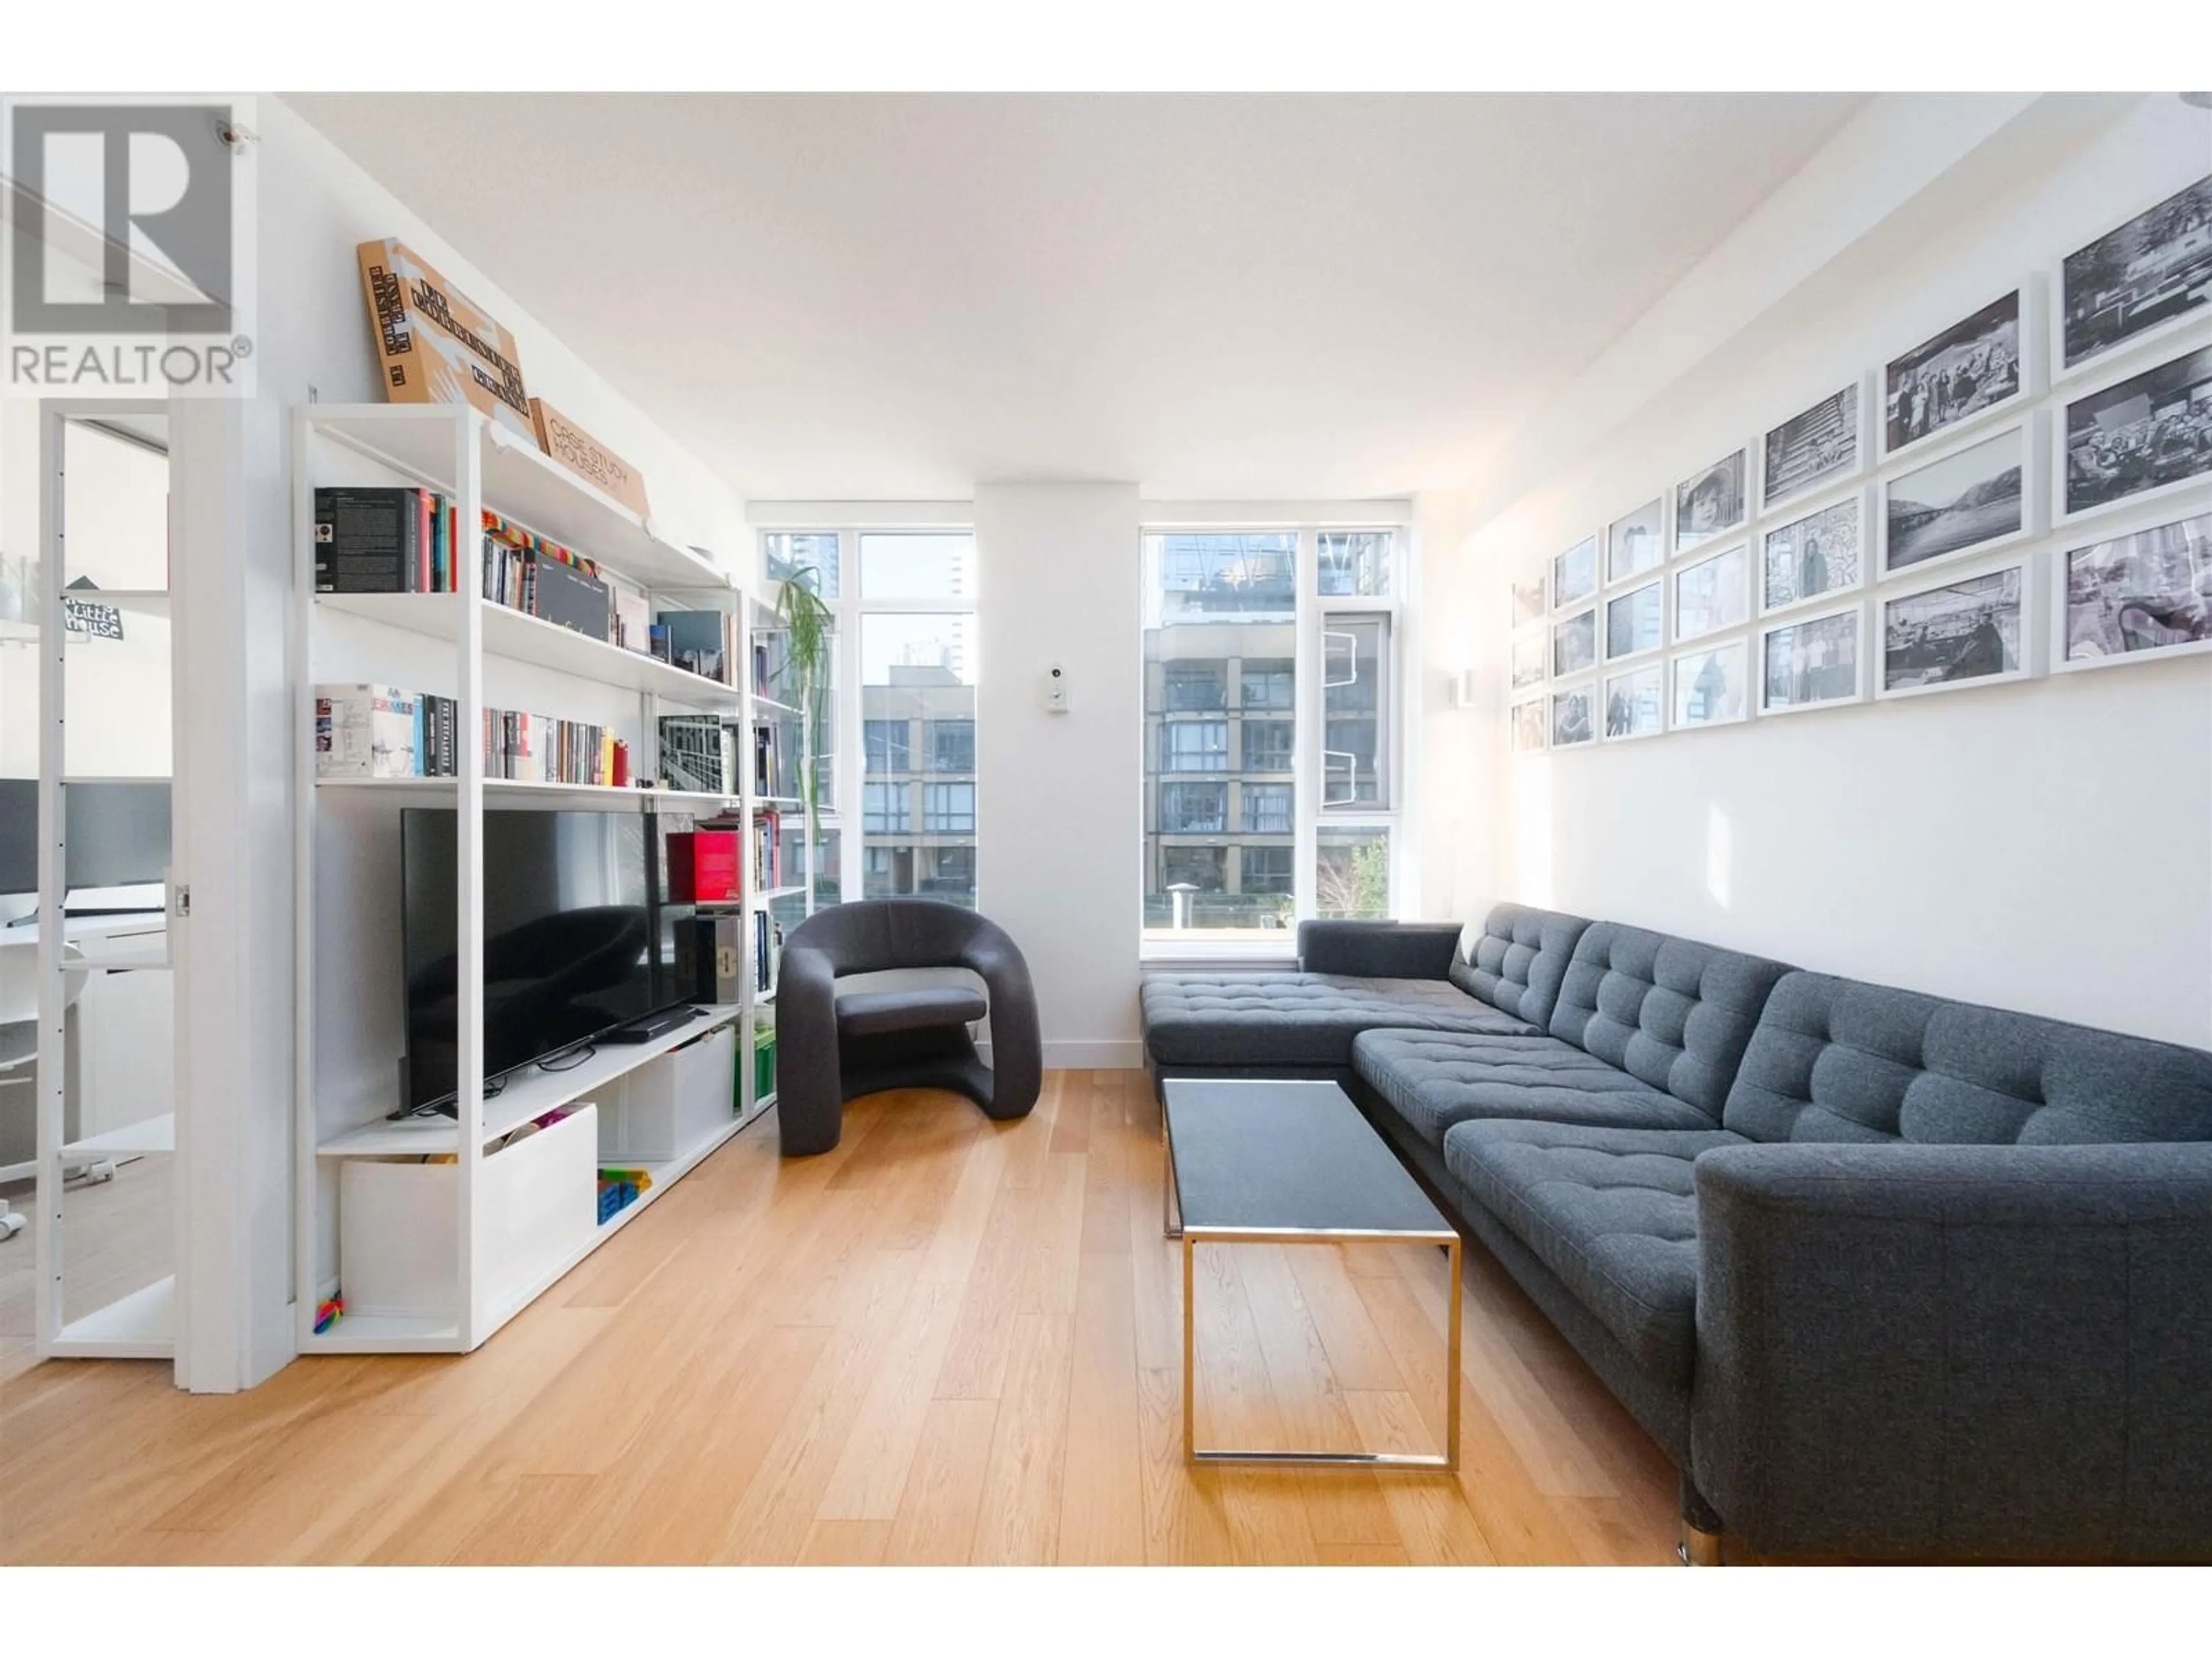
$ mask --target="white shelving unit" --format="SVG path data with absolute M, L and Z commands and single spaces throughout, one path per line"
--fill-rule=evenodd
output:
M 757 1015 L 747 974 L 745 997 L 644 1044 L 601 1047 L 562 1069 L 521 1070 L 488 1093 L 484 1079 L 482 815 L 486 809 L 578 808 L 753 818 L 750 651 L 727 685 L 483 599 L 475 593 L 315 595 L 313 495 L 320 485 L 423 484 L 452 497 L 471 550 L 483 509 L 567 547 L 646 590 L 653 603 L 754 614 L 744 583 L 467 408 L 311 404 L 295 409 L 291 428 L 296 559 L 296 955 L 307 976 L 296 1010 L 296 1342 L 301 1353 L 471 1351 L 773 1103 L 753 1091 L 750 1038 Z M 659 775 L 658 720 L 663 710 L 717 714 L 747 735 L 735 794 L 487 779 L 477 744 L 463 740 L 453 778 L 318 779 L 312 688 L 328 681 L 401 684 L 454 698 L 458 732 L 476 733 L 486 707 L 523 707 L 613 727 L 629 742 L 641 775 Z M 450 807 L 456 823 L 459 1096 L 453 1117 L 390 1118 L 400 1102 L 399 810 L 424 804 Z M 437 1310 L 351 1310 L 320 1335 L 313 1330 L 318 1304 L 347 1280 L 347 1233 L 370 1260 L 354 1263 L 358 1278 L 379 1277 L 434 1233 Z M 643 1170 L 652 1183 L 607 1221 L 580 1227 L 568 1203 L 586 1132 L 599 1135 L 598 1166 Z M 682 1135 L 643 1158 L 618 1153 L 637 1102 L 681 1073 L 691 1079 Z M 722 1032 L 734 1066 L 727 1113 L 706 1109 L 697 1061 Z M 434 1206 L 378 1250 L 368 1199 Z M 557 1224 L 518 1233 L 509 1185 L 544 1199 L 550 1181 Z M 568 1119 L 503 1151 L 486 1147 L 558 1109 L 589 1108 L 592 1125 Z M 340 1194 L 358 1189 L 362 1205 L 347 1226 Z M 346 1177 L 365 1160 L 404 1170 Z M 559 1158 L 544 1149 L 566 1131 Z

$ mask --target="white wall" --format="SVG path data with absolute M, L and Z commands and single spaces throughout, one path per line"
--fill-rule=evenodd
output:
M 1048 1066 L 1105 1067 L 1138 1065 L 1136 933 L 1140 915 L 1141 723 L 1139 507 L 1135 486 L 1116 484 L 984 484 L 975 491 L 981 674 L 978 689 L 978 906 L 1016 939 L 1028 960 L 1038 994 Z M 1048 713 L 1043 702 L 1051 664 L 1065 669 L 1072 692 L 1068 713 Z
M 293 585 L 288 411 L 313 396 L 326 403 L 380 400 L 355 248 L 366 239 L 398 235 L 514 333 L 526 382 L 638 466 L 646 479 L 657 523 L 671 539 L 707 546 L 732 565 L 747 554 L 742 505 L 702 464 L 588 369 L 450 245 L 275 98 L 259 103 L 258 398 L 220 412 L 217 423 L 190 425 L 179 447 L 180 489 L 194 493 L 183 547 L 203 562 L 195 575 L 221 590 L 194 646 L 205 654 L 193 718 L 222 724 L 231 741 L 207 757 L 207 773 L 236 809 L 232 835 L 208 844 L 192 865 L 196 915 L 216 909 L 237 921 L 235 994 L 223 1025 L 226 1042 L 192 1073 L 195 1094 L 215 1094 L 226 1073 L 238 1117 L 209 1129 L 228 1166 L 210 1173 L 243 1203 L 228 1253 L 244 1307 L 235 1386 L 264 1377 L 290 1358 L 293 924 L 291 747 L 300 696 L 286 649 Z M 225 1387 L 219 1364 L 189 1379 L 195 1387 Z M 231 487 L 210 491 L 211 477 L 228 467 Z
M 2212 659 L 2201 657 L 1803 715 L 1538 758 L 1499 757 L 1487 806 L 1473 802 L 1435 834 L 1476 836 L 1505 825 L 1492 892 L 1454 891 L 1462 915 L 1505 896 L 1676 932 L 1834 972 L 2201 1045 L 2212 1045 Z M 1485 691 L 1480 719 L 1495 743 L 1505 720 L 1506 590 L 1513 577 L 1856 374 L 1871 369 L 2205 172 L 2212 118 L 2164 95 L 2119 105 L 2041 107 L 1976 143 L 1940 177 L 1917 179 L 1879 225 L 1779 297 L 1688 373 L 1618 398 L 1628 417 L 1545 473 L 1524 471 L 1515 504 L 1477 528 L 1466 547 Z

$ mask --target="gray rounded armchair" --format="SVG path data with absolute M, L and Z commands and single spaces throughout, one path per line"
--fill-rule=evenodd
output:
M 1035 994 L 1025 960 L 1006 933 L 972 910 L 938 901 L 894 899 L 845 903 L 821 911 L 795 929 L 784 942 L 777 1000 L 778 1048 L 777 1103 L 781 1150 L 787 1158 L 828 1152 L 839 1143 L 844 1101 L 894 1088 L 940 1088 L 963 1094 L 998 1121 L 1023 1117 L 1034 1107 L 1042 1084 L 1042 1046 Z M 837 993 L 837 981 L 860 975 L 913 969 L 966 969 L 982 980 L 988 996 L 964 984 Z M 993 1064 L 985 1066 L 969 1032 L 969 1022 L 988 1017 Z

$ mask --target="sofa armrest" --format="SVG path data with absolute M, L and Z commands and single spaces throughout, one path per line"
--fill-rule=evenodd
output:
M 1358 977 L 1445 979 L 1462 928 L 1458 924 L 1309 921 L 1299 923 L 1297 939 L 1301 971 Z
M 2212 1555 L 2212 1144 L 1970 1146 L 1883 1145 L 1746 1145 L 1707 1152 L 1695 1164 L 1699 1252 L 1691 1457 L 1697 1486 L 1756 1547 L 1869 1555 L 2153 1559 Z

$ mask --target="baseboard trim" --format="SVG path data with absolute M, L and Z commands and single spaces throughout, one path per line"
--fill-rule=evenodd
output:
M 1143 1066 L 1143 1046 L 1140 1039 L 1090 1041 L 1045 1041 L 1042 1046 L 1043 1063 L 1047 1069 L 1134 1070 Z

